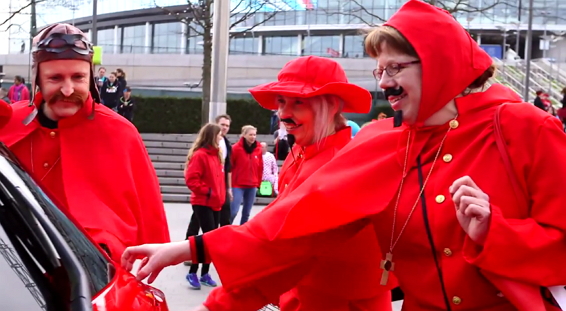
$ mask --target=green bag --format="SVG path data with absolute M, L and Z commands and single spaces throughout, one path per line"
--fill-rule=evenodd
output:
M 270 182 L 268 181 L 262 181 L 262 182 L 259 189 L 259 195 L 262 196 L 272 196 L 273 192 L 273 188 Z

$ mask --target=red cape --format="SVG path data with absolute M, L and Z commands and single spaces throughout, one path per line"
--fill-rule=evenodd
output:
M 119 261 L 123 250 L 129 246 L 147 243 L 161 243 L 170 241 L 169 233 L 157 177 L 140 135 L 130 122 L 99 103 L 94 106 L 94 119 L 87 118 L 92 112 L 92 100 L 89 96 L 82 109 L 75 116 L 59 121 L 58 128 L 60 136 L 62 175 L 68 211 L 86 230 L 96 242 L 108 245 L 113 259 Z M 13 115 L 9 122 L 0 132 L 0 141 L 6 144 L 9 148 L 41 127 L 36 117 L 27 127 L 22 121 L 35 109 L 23 101 L 12 105 Z M 38 93 L 35 98 L 38 106 L 42 101 L 42 96 Z

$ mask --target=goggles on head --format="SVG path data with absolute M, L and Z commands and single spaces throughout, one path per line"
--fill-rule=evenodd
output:
M 39 51 L 44 51 L 52 53 L 61 53 L 66 51 L 70 49 L 77 53 L 81 55 L 88 55 L 93 53 L 93 45 L 81 34 L 67 34 L 55 33 L 50 35 L 46 38 L 39 41 L 37 45 L 33 49 L 34 52 Z

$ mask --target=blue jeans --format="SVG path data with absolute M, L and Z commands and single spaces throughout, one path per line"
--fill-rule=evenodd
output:
M 233 188 L 233 200 L 230 207 L 231 211 L 231 217 L 230 221 L 233 222 L 237 215 L 241 204 L 243 203 L 243 207 L 240 225 L 244 224 L 248 221 L 251 209 L 255 200 L 257 188 Z

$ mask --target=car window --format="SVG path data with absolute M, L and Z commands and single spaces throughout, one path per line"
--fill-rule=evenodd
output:
M 45 298 L 38 285 L 31 276 L 21 257 L 15 249 L 2 225 L 0 226 L 0 310 L 18 310 L 41 311 L 46 310 L 45 302 Z
M 14 169 L 18 174 L 41 207 L 49 219 L 64 238 L 89 276 L 91 285 L 92 293 L 95 294 L 99 292 L 109 283 L 113 276 L 114 268 L 111 263 L 107 260 L 86 236 L 75 225 L 53 202 L 39 186 L 32 180 L 30 176 L 14 164 Z

